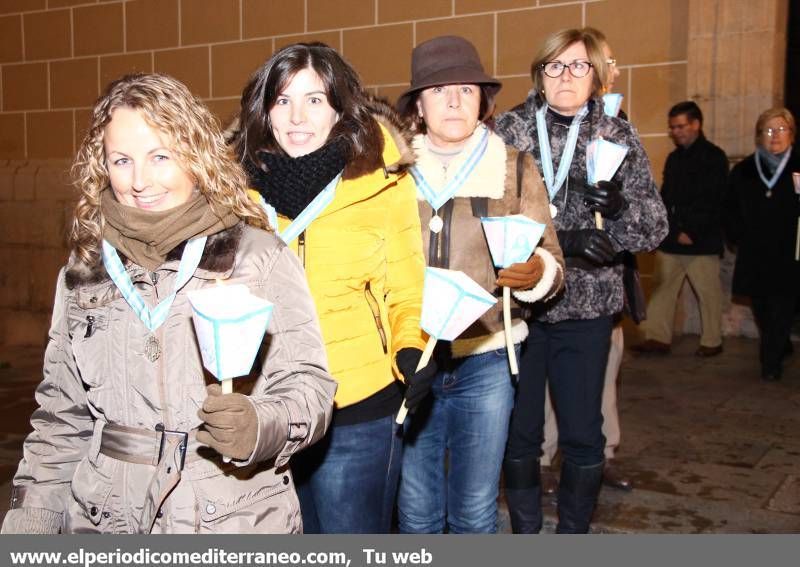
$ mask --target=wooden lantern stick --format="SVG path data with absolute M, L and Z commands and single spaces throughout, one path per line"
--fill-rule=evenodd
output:
M 517 376 L 519 372 L 513 340 L 512 334 L 511 317 L 511 299 L 510 288 L 504 285 L 503 290 L 503 310 L 504 330 L 507 350 L 511 374 Z

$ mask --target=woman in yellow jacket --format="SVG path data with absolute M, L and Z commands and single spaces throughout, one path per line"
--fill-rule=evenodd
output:
M 403 169 L 414 161 L 400 124 L 390 109 L 367 99 L 356 73 L 332 48 L 320 43 L 290 45 L 278 51 L 255 72 L 242 95 L 239 128 L 234 137 L 237 153 L 249 172 L 251 185 L 262 197 L 280 236 L 301 258 L 316 305 L 329 360 L 329 370 L 338 382 L 333 420 L 329 435 L 312 450 L 299 454 L 291 463 L 296 479 L 306 533 L 380 533 L 389 531 L 401 460 L 402 442 L 393 418 L 404 398 L 400 380 L 407 382 L 411 407 L 428 393 L 435 369 L 428 367 L 415 374 L 424 343 L 419 325 L 424 267 L 420 226 L 413 182 Z

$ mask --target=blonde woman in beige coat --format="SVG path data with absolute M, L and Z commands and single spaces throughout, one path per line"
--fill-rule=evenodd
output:
M 288 464 L 291 455 L 322 437 L 330 420 L 335 383 L 326 370 L 327 363 L 313 304 L 298 259 L 271 233 L 258 229 L 267 226 L 261 210 L 246 198 L 244 175 L 227 150 L 214 118 L 180 82 L 163 75 L 131 75 L 111 84 L 94 108 L 91 126 L 72 169 L 81 192 L 71 235 L 71 257 L 59 276 L 42 382 L 35 393 L 38 405 L 13 484 L 12 505 L 3 524 L 3 533 L 289 533 L 302 531 L 299 506 Z M 251 293 L 275 304 L 268 330 L 251 376 L 236 379 L 236 393 L 222 394 L 216 380 L 203 371 L 186 293 L 218 284 L 245 284 Z

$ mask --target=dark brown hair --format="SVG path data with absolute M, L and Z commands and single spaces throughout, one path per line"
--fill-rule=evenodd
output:
M 343 144 L 347 164 L 357 159 L 362 163 L 366 157 L 368 163 L 367 170 L 372 171 L 382 166 L 382 133 L 368 106 L 368 97 L 364 91 L 357 73 L 334 49 L 321 42 L 292 44 L 277 51 L 253 74 L 242 95 L 238 131 L 234 137 L 235 149 L 240 160 L 258 164 L 257 152 L 262 151 L 279 154 L 286 154 L 273 135 L 269 114 L 278 97 L 297 72 L 307 68 L 311 69 L 321 78 L 330 106 L 341 116 L 329 134 L 328 141 L 338 138 Z

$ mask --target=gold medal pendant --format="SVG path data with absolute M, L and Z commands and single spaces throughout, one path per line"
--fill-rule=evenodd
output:
M 429 227 L 432 232 L 438 234 L 442 230 L 443 226 L 443 219 L 437 215 L 434 215 L 429 222 Z
M 771 198 L 772 194 L 772 190 L 771 189 L 766 192 L 766 198 Z
M 549 207 L 551 218 L 555 218 L 556 217 L 558 213 L 558 209 L 551 203 L 549 206 Z
M 150 334 L 145 342 L 144 353 L 150 362 L 155 362 L 160 358 L 161 352 L 160 344 L 154 335 Z

